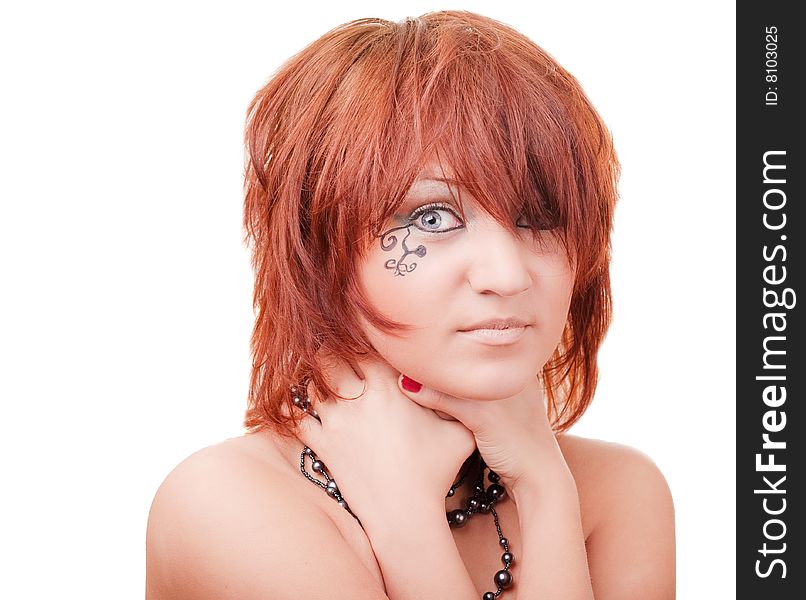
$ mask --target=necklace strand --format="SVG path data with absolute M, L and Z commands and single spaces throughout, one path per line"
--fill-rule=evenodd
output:
M 500 545 L 504 551 L 501 557 L 504 568 L 495 573 L 493 581 L 497 588 L 495 592 L 485 592 L 481 600 L 493 600 L 514 584 L 510 568 L 514 561 L 514 554 L 510 552 L 509 542 L 502 532 L 495 505 L 506 497 L 505 489 L 500 484 L 500 477 L 490 469 L 487 477 L 491 485 L 484 489 L 484 471 L 488 468 L 477 449 L 466 462 L 466 466 L 458 480 L 452 485 L 445 498 L 452 497 L 463 482 L 477 458 L 480 468 L 472 496 L 466 499 L 465 508 L 456 509 L 446 512 L 446 518 L 451 528 L 460 528 L 465 526 L 471 517 L 477 513 L 492 513 Z M 325 464 L 309 446 L 305 445 L 300 455 L 300 471 L 310 481 L 320 487 L 362 525 L 358 516 L 353 513 L 327 469 Z M 307 390 L 307 382 L 301 386 L 291 386 L 293 404 L 321 422 L 316 411 L 311 408 L 306 394 L 302 390 Z M 311 460 L 311 469 L 325 477 L 324 482 L 307 472 L 305 466 L 306 455 Z

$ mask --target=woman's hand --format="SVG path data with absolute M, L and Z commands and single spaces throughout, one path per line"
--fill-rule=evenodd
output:
M 345 363 L 330 358 L 325 369 L 325 378 L 336 392 L 347 399 L 322 399 L 312 384 L 308 386 L 309 401 L 321 420 L 306 416 L 300 424 L 299 439 L 313 450 L 335 480 L 348 505 L 366 527 L 388 518 L 396 519 L 409 512 L 413 505 L 422 506 L 424 510 L 444 512 L 446 495 L 462 465 L 475 449 L 475 437 L 461 422 L 442 419 L 432 410 L 410 400 L 399 386 L 400 373 L 387 363 L 365 360 L 357 364 L 358 373 Z
M 460 398 L 423 386 L 417 392 L 413 391 L 421 384 L 401 375 L 400 388 L 403 393 L 419 405 L 454 417 L 472 432 L 481 455 L 488 467 L 499 475 L 505 488 L 512 491 L 523 485 L 534 487 L 539 485 L 541 479 L 559 474 L 563 478 L 572 477 L 548 420 L 540 380 L 536 377 L 516 395 L 498 400 L 471 400 Z

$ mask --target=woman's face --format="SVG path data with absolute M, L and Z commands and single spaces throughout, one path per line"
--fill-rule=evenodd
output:
M 419 175 L 402 206 L 387 223 L 359 264 L 359 278 L 371 302 L 385 317 L 414 327 L 409 331 L 397 332 L 399 337 L 383 333 L 362 318 L 363 330 L 380 355 L 395 369 L 433 389 L 469 399 L 490 400 L 518 394 L 540 371 L 558 345 L 567 318 L 574 276 L 563 248 L 552 232 L 528 228 L 523 220 L 517 234 L 510 233 L 481 208 L 464 189 L 461 194 L 467 220 L 463 222 L 447 183 L 433 179 L 444 176 L 437 162 L 430 162 Z M 513 318 L 526 323 L 525 327 L 511 327 L 505 332 L 466 332 L 484 321 Z

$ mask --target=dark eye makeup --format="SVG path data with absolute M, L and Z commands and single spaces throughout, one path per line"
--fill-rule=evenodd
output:
M 449 213 L 461 223 L 461 218 L 451 206 L 443 203 L 435 202 L 422 205 L 413 210 L 407 220 L 423 231 L 431 233 L 442 233 L 461 228 L 463 224 L 447 229 L 435 230 L 423 228 L 419 225 L 418 220 L 422 215 L 431 212 L 444 211 Z
M 437 230 L 421 227 L 417 220 L 424 214 L 431 212 L 444 211 L 450 213 L 455 219 L 461 223 L 461 218 L 451 205 L 439 202 L 432 202 L 420 206 L 414 209 L 407 218 L 408 222 L 414 225 L 419 229 L 428 233 L 443 233 L 455 230 L 463 227 L 463 224 L 447 229 L 441 229 Z M 529 224 L 517 224 L 518 227 L 526 229 L 538 229 Z

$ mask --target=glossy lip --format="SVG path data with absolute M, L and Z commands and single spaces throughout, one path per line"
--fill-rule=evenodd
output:
M 507 317 L 505 318 L 499 318 L 489 319 L 479 322 L 464 329 L 458 330 L 461 332 L 468 332 L 474 330 L 500 330 L 514 328 L 521 328 L 530 325 L 527 322 L 515 317 Z
M 514 344 L 521 340 L 529 326 L 526 325 L 521 327 L 512 327 L 504 329 L 476 329 L 468 331 L 458 331 L 461 335 L 480 343 L 495 346 L 501 346 Z

